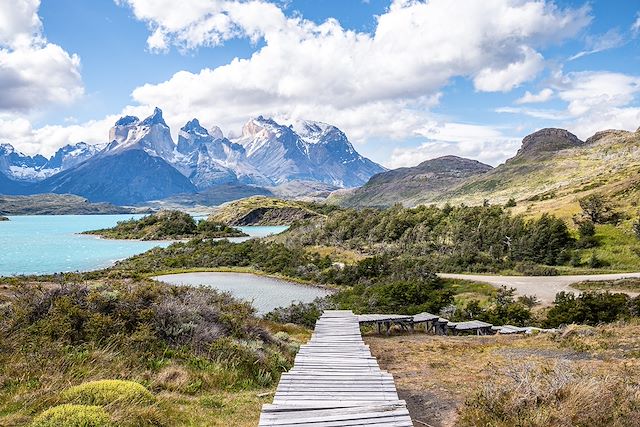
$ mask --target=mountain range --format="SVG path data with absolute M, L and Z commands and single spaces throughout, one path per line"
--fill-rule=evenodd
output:
M 640 197 L 640 131 L 605 130 L 583 141 L 565 129 L 545 128 L 525 137 L 520 148 L 515 156 L 495 168 L 476 161 L 452 156 L 446 156 L 426 161 L 415 167 L 397 169 L 376 174 L 360 188 L 336 192 L 328 200 L 346 206 L 387 206 L 398 203 L 408 206 L 433 203 L 440 204 L 479 204 L 486 202 L 503 204 L 511 199 L 518 204 L 514 211 L 529 213 L 550 212 L 563 216 L 571 216 L 579 211 L 578 199 L 591 194 L 602 195 L 624 210 L 636 211 Z
M 108 202 L 122 204 L 132 204 L 165 198 L 177 194 L 193 193 L 220 185 L 246 185 L 264 187 L 283 185 L 296 181 L 322 183 L 340 188 L 362 186 L 372 175 L 387 170 L 357 153 L 345 134 L 336 127 L 328 124 L 310 121 L 299 121 L 289 126 L 279 124 L 272 119 L 259 116 L 248 121 L 243 127 L 241 137 L 234 139 L 226 138 L 217 126 L 207 130 L 196 118 L 188 122 L 179 130 L 177 144 L 173 139 L 160 109 L 156 107 L 152 115 L 142 120 L 133 116 L 121 117 L 110 130 L 108 143 L 93 145 L 82 142 L 60 148 L 49 160 L 40 154 L 32 157 L 18 152 L 9 144 L 0 144 L 0 194 L 24 194 L 47 193 L 74 194 L 85 197 L 92 202 Z

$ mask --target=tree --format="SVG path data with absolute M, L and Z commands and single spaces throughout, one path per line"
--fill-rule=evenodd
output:
M 593 223 L 598 224 L 614 223 L 618 222 L 620 218 L 620 214 L 614 211 L 602 195 L 593 194 L 579 200 L 579 204 L 582 210 L 582 215 Z
M 638 219 L 636 219 L 632 226 L 633 231 L 637 238 L 640 239 L 640 218 Z

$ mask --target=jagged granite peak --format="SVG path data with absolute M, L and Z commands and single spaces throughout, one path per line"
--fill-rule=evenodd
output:
M 317 181 L 341 187 L 352 187 L 362 185 L 373 174 L 384 171 L 384 168 L 359 155 L 348 140 L 345 134 L 334 126 L 319 122 L 299 121 L 289 126 L 279 124 L 274 119 L 259 116 L 248 121 L 243 127 L 242 136 L 234 141 L 245 147 L 248 160 L 266 176 L 278 184 L 294 180 L 307 181 Z
M 220 127 L 216 126 L 212 126 L 208 131 L 209 134 L 216 139 L 220 139 L 224 138 L 224 135 Z
M 20 181 L 36 181 L 54 173 L 52 172 L 43 170 L 48 160 L 43 156 L 39 154 L 32 156 L 27 155 L 17 150 L 10 143 L 0 144 L 0 172 L 4 173 L 9 179 Z
M 140 121 L 138 117 L 134 116 L 127 115 L 122 117 L 118 120 L 116 121 L 115 126 L 127 126 L 136 124 Z
M 155 107 L 153 113 L 142 121 L 143 126 L 144 125 L 149 126 L 160 124 L 162 125 L 167 126 L 165 120 L 164 122 L 163 114 L 161 109 L 157 107 Z
M 553 152 L 569 148 L 577 147 L 586 144 L 575 135 L 565 129 L 553 128 L 545 128 L 528 135 L 523 139 L 521 147 L 514 158 L 519 158 L 528 154 L 538 153 Z
M 79 164 L 89 159 L 102 150 L 108 145 L 106 143 L 100 144 L 88 144 L 85 142 L 80 142 L 75 144 L 68 144 L 58 149 L 54 155 L 47 161 L 45 168 L 52 169 L 59 171 L 64 170 Z
M 124 118 L 117 121 L 114 127 L 110 129 L 109 136 L 110 143 L 104 151 L 107 155 L 125 150 L 134 149 L 143 150 L 151 155 L 160 157 L 171 163 L 175 158 L 175 154 L 176 146 L 171 136 L 170 131 L 162 116 L 162 111 L 156 106 L 153 113 L 141 122 L 131 115 L 129 119 Z

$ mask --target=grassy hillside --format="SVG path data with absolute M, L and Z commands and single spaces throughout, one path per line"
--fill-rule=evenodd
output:
M 504 203 L 513 198 L 517 204 L 514 211 L 534 215 L 544 212 L 551 213 L 567 218 L 579 212 L 578 199 L 591 194 L 599 194 L 604 196 L 625 212 L 636 213 L 639 199 L 640 165 L 638 158 L 640 151 L 640 132 L 606 131 L 597 134 L 582 144 L 568 148 L 545 151 L 530 151 L 521 153 L 488 173 L 475 177 L 433 199 L 440 203 L 448 202 L 452 203 L 481 204 L 485 199 L 492 203 Z
M 179 211 L 161 211 L 161 212 L 146 216 L 142 218 L 118 222 L 114 228 L 87 231 L 82 234 L 90 234 L 112 239 L 159 240 L 178 240 L 194 238 L 218 238 L 247 236 L 240 230 L 215 221 L 202 220 L 197 223 L 189 214 Z
M 209 219 L 213 221 L 221 222 L 232 225 L 289 225 L 296 221 L 314 218 L 336 209 L 332 207 L 309 202 L 282 200 L 274 198 L 256 196 L 229 203 L 218 208 Z
M 73 195 L 45 194 L 37 194 L 39 195 L 21 196 L 16 196 L 0 195 L 0 213 L 7 215 L 74 215 L 97 214 L 121 214 L 134 213 L 140 210 L 116 206 L 109 203 L 91 203 L 85 198 Z

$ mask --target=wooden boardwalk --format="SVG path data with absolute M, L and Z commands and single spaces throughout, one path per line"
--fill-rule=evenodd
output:
M 413 426 L 404 401 L 399 400 L 392 375 L 379 369 L 378 363 L 362 340 L 358 319 L 352 311 L 326 311 L 317 322 L 310 341 L 301 347 L 295 359 L 294 367 L 282 376 L 272 404 L 263 405 L 259 426 L 296 426 L 330 427 L 349 426 L 384 427 L 392 426 L 401 427 Z

